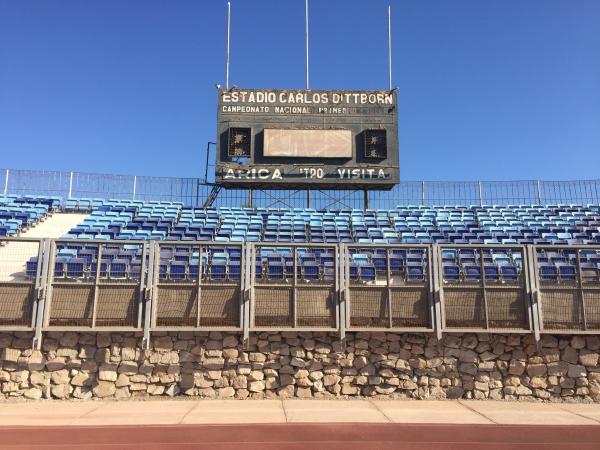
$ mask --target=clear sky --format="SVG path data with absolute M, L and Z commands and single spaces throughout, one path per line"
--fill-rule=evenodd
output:
M 196 176 L 203 174 L 206 141 L 214 140 L 216 127 L 216 83 L 225 83 L 226 1 L 165 0 L 0 0 L 0 167 L 86 171 L 145 175 Z M 407 180 L 471 180 L 599 178 L 600 174 L 600 0 L 393 0 L 393 83 L 399 87 L 399 116 L 401 179 Z M 387 87 L 386 0 L 311 0 L 311 89 L 378 89 Z M 232 24 L 231 83 L 242 87 L 304 88 L 304 0 L 232 0 Z

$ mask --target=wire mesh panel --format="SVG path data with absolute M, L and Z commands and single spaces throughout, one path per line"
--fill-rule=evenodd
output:
M 199 242 L 189 243 L 178 241 L 158 243 L 154 258 L 154 286 L 152 324 L 152 329 L 179 329 L 183 328 L 224 329 L 241 329 L 241 319 L 244 249 L 244 245 L 231 242 Z
M 338 328 L 339 253 L 337 245 L 317 244 L 291 244 L 253 244 L 251 250 L 251 329 L 311 329 L 333 330 Z
M 377 208 L 390 209 L 400 205 L 486 205 L 579 204 L 598 203 L 600 199 L 600 180 L 543 181 L 533 180 L 512 181 L 402 181 L 389 191 L 371 191 L 364 197 L 364 191 L 307 190 L 268 190 L 222 189 L 212 204 L 217 207 L 250 207 L 281 208 L 308 207 L 330 209 L 355 208 Z M 198 178 L 157 177 L 57 171 L 16 170 L 3 168 L 0 172 L 0 180 L 6 188 L 6 193 L 22 195 L 49 195 L 67 198 L 70 192 L 72 197 L 92 197 L 126 199 L 177 201 L 189 206 L 199 206 L 205 203 L 214 185 Z
M 50 286 L 46 304 L 45 328 L 92 328 L 141 329 L 143 293 L 148 260 L 145 242 L 138 241 L 95 241 L 59 240 L 53 242 L 50 263 Z
M 497 332 L 503 331 L 518 332 L 531 332 L 531 308 L 528 279 L 527 254 L 524 246 L 489 245 L 484 246 L 470 245 L 441 245 L 437 259 L 442 311 L 442 326 L 445 331 L 456 331 L 467 330 Z
M 431 248 L 426 245 L 353 244 L 345 246 L 344 263 L 347 311 L 346 326 L 348 330 L 373 329 L 411 330 L 428 331 L 433 330 L 433 296 L 431 272 L 432 264 Z
M 42 261 L 41 240 L 3 239 L 0 242 L 0 329 L 32 329 L 34 322 L 34 313 L 37 300 L 37 291 L 40 281 Z
M 541 323 L 540 327 L 542 332 L 579 333 L 600 333 L 600 247 L 587 245 L 583 246 L 571 246 L 556 245 L 552 246 L 535 246 L 534 252 L 536 287 L 540 309 Z

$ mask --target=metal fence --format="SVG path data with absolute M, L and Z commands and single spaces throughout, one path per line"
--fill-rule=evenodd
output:
M 369 244 L 344 245 L 344 294 L 346 318 L 346 329 L 350 331 L 357 330 L 432 331 L 434 327 L 433 320 L 433 305 L 432 260 L 431 247 L 426 245 L 391 245 Z
M 114 330 L 143 331 L 146 344 L 152 331 L 179 330 L 233 330 L 243 332 L 246 343 L 251 331 L 309 331 L 339 332 L 342 341 L 347 331 L 434 332 L 439 337 L 444 333 L 532 333 L 538 342 L 542 333 L 571 334 L 600 334 L 600 246 L 369 244 L 255 243 L 167 241 L 112 241 L 6 238 L 0 241 L 0 330 L 35 330 L 34 345 L 39 347 L 43 330 L 109 331 Z
M 44 258 L 44 242 L 40 239 L 25 239 L 15 240 L 6 238 L 0 240 L 0 329 L 21 330 L 31 330 L 35 328 L 41 285 L 46 279 L 42 275 L 42 264 L 37 264 Z
M 507 332 L 514 333 L 532 331 L 532 306 L 530 300 L 529 275 L 527 263 L 528 255 L 525 246 L 519 245 L 510 246 L 480 245 L 439 245 L 437 260 L 438 267 L 439 291 L 442 328 L 448 330 L 471 332 Z M 497 265 L 494 259 L 499 256 L 506 260 Z
M 147 244 L 143 241 L 112 242 L 100 241 L 83 242 L 75 240 L 59 240 L 52 242 L 48 266 L 48 276 L 44 323 L 44 329 L 92 329 L 99 330 L 103 328 L 141 330 L 147 267 Z
M 251 248 L 250 288 L 251 330 L 271 329 L 322 330 L 329 331 L 338 329 L 339 305 L 339 249 L 337 245 L 329 244 L 253 244 Z
M 429 206 L 436 205 L 500 205 L 563 204 L 596 204 L 600 202 L 600 180 L 547 181 L 535 180 L 516 181 L 403 181 L 389 191 L 333 190 L 273 190 L 251 189 L 221 189 L 212 204 L 213 206 L 290 208 L 310 207 L 319 209 L 368 208 L 390 209 L 400 205 Z M 1 188 L 4 194 L 25 195 L 48 195 L 63 198 L 101 198 L 176 201 L 188 206 L 204 206 L 215 185 L 196 178 L 157 177 L 54 171 L 0 169 Z
M 534 254 L 533 263 L 536 271 L 540 276 L 536 278 L 533 290 L 540 309 L 540 332 L 545 333 L 581 333 L 600 332 L 600 267 L 598 263 L 600 259 L 600 247 L 590 246 L 535 246 L 532 250 Z M 553 259 L 559 260 L 551 265 Z
M 227 243 L 201 243 L 161 242 L 154 245 L 152 278 L 153 277 L 151 330 L 176 329 L 214 329 L 242 330 L 241 319 L 243 312 L 243 296 L 244 274 L 242 270 L 245 251 L 243 244 Z

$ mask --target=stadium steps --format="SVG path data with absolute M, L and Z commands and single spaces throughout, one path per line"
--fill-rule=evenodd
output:
M 34 227 L 20 234 L 21 237 L 32 238 L 58 238 L 68 233 L 70 229 L 74 227 L 88 217 L 89 214 L 73 213 L 54 213 L 38 224 Z
M 38 250 L 38 244 L 35 242 L 9 242 L 0 247 L 0 282 L 13 281 L 18 281 L 25 278 L 25 269 L 26 263 L 32 256 L 37 256 Z M 86 218 L 89 214 L 76 214 L 54 213 L 27 230 L 22 232 L 18 237 L 29 238 L 59 238 L 68 232 L 71 228 L 75 226 Z

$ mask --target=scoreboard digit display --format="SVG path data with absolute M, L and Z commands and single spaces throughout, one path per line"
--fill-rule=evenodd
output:
M 399 182 L 398 147 L 398 120 L 396 91 L 282 90 L 270 90 L 233 88 L 218 90 L 218 128 L 216 172 L 216 182 L 226 187 L 284 188 L 307 189 L 314 188 L 357 189 L 390 189 Z

